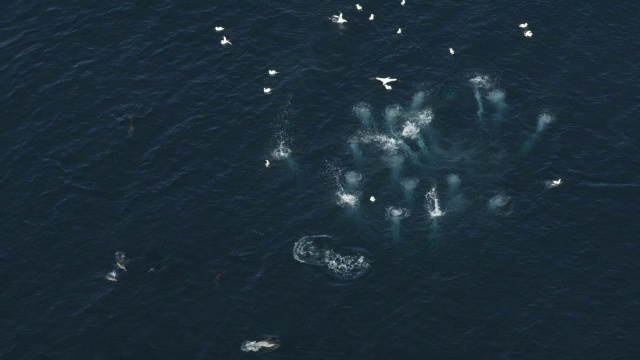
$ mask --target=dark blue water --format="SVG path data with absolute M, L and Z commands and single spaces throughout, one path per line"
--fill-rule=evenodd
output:
M 370 358 L 497 359 L 630 359 L 638 357 L 640 303 L 638 230 L 640 98 L 637 21 L 640 5 L 584 1 L 565 6 L 556 1 L 426 2 L 363 2 L 362 14 L 348 1 L 254 1 L 178 2 L 141 0 L 120 2 L 90 1 L 72 3 L 11 1 L 2 5 L 0 51 L 3 120 L 0 124 L 0 224 L 4 232 L 0 243 L 1 325 L 0 359 L 227 359 L 238 358 L 327 359 Z M 270 336 L 278 337 L 281 347 L 266 354 L 243 353 L 241 344 Z M 304 262 L 295 260 L 293 246 L 313 234 L 317 252 Z M 127 272 L 119 270 L 117 283 L 104 278 L 115 267 L 114 252 L 125 251 Z M 398 77 L 390 92 L 369 77 Z M 342 27 L 328 19 L 340 10 L 349 22 Z M 350 170 L 363 176 L 357 185 L 344 180 Z M 524 37 L 521 22 L 528 22 L 534 37 Z M 419 180 L 414 189 L 402 188 L 406 178 Z M 546 181 L 560 178 L 562 185 L 548 189 Z M 432 217 L 435 198 L 443 216 Z M 402 209 L 402 217 L 389 215 L 390 207 Z M 234 45 L 223 47 L 219 41 L 224 34 Z M 287 157 L 276 157 L 278 148 L 291 150 Z M 433 114 L 428 124 L 418 115 Z M 370 108 L 370 122 L 361 114 Z

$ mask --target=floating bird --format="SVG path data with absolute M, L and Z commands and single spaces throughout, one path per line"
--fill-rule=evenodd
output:
M 376 200 L 374 196 L 371 196 L 369 200 L 371 201 L 369 202 L 375 202 Z
M 232 43 L 225 37 L 227 36 L 223 36 L 223 40 L 222 38 L 221 43 L 223 45 L 232 45 Z
M 552 180 L 550 184 L 551 187 L 555 187 L 561 185 L 562 179 L 558 179 L 556 180 Z
M 449 51 L 451 55 L 454 55 L 455 53 L 455 51 L 451 48 L 449 48 Z
M 114 270 L 110 272 L 104 277 L 108 280 L 113 282 L 117 282 L 117 274 L 116 270 Z
M 529 23 L 523 23 L 518 25 L 520 26 L 518 27 L 525 29 L 523 28 L 527 28 L 528 24 Z
M 264 93 L 266 94 L 270 94 L 272 89 L 270 88 L 263 88 Z
M 529 30 L 528 30 L 524 32 L 524 36 L 527 37 L 532 37 L 533 33 Z
M 271 76 L 274 76 L 279 73 L 275 70 L 268 70 L 268 74 Z
M 218 32 L 222 31 L 226 28 L 220 26 L 216 26 L 218 27 L 215 27 L 215 31 Z
M 363 9 L 361 5 L 357 4 L 355 5 L 357 10 L 358 11 L 362 11 L 362 9 Z
M 125 253 L 123 252 L 116 252 L 115 255 L 116 263 L 117 267 L 125 271 L 128 271 L 126 270 L 125 261 Z
M 332 21 L 336 23 L 343 24 L 341 23 L 345 23 L 348 21 L 343 18 L 343 14 L 340 12 L 338 16 L 334 15 L 332 15 Z
M 398 28 L 397 33 L 397 34 L 401 34 L 402 33 L 402 29 L 400 28 Z
M 404 6 L 406 2 L 404 1 L 406 0 L 401 0 L 401 6 Z
M 374 19 L 374 14 L 371 14 L 369 18 L 370 21 L 373 21 Z
M 269 160 L 265 160 L 265 167 L 269 168 L 270 167 L 270 163 Z

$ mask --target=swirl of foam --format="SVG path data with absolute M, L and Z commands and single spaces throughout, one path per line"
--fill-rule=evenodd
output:
M 326 235 L 314 235 L 310 236 L 306 236 L 297 241 L 294 245 L 293 250 L 293 255 L 294 259 L 300 262 L 318 266 L 324 265 L 325 251 L 327 244 L 332 238 Z
M 392 207 L 388 207 L 387 209 L 386 216 L 387 219 L 395 220 L 399 220 L 407 217 L 411 214 L 410 213 L 409 209 L 403 208 Z
M 371 265 L 368 254 L 364 250 L 354 249 L 335 249 L 339 246 L 332 237 L 325 235 L 304 236 L 294 244 L 293 253 L 294 259 L 300 262 L 317 266 L 322 266 L 326 272 L 335 277 L 345 280 L 353 280 L 358 278 L 365 274 Z
M 354 184 L 354 185 L 359 183 L 362 179 L 363 178 L 362 174 L 358 173 L 354 171 L 350 171 L 345 174 L 345 179 L 347 183 Z
M 344 280 L 353 280 L 358 278 L 365 274 L 370 267 L 370 263 L 364 255 L 359 252 L 355 251 L 354 254 L 339 254 L 331 249 L 325 250 L 325 263 L 329 274 Z
M 418 134 L 420 131 L 420 129 L 415 123 L 408 121 L 404 124 L 401 135 L 404 137 L 409 138 L 415 138 Z

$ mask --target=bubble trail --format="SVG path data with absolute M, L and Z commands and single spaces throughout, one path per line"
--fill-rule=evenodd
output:
M 474 96 L 477 102 L 478 107 L 477 114 L 478 119 L 481 123 L 483 120 L 483 116 L 484 110 L 480 93 L 479 88 L 478 86 L 474 86 Z
M 496 113 L 492 116 L 494 123 L 498 123 L 502 121 L 504 112 L 507 108 L 505 101 L 505 93 L 501 90 L 493 90 L 487 95 L 487 99 L 494 105 L 496 109 Z
M 536 127 L 536 130 L 529 138 L 524 144 L 522 150 L 522 154 L 528 154 L 531 150 L 537 141 L 537 140 L 545 130 L 547 126 L 551 123 L 555 121 L 554 116 L 546 112 L 539 115 Z
M 392 240 L 394 244 L 398 244 L 400 237 L 400 221 L 410 215 L 410 211 L 408 209 L 396 207 L 387 208 L 386 218 L 391 221 L 391 228 Z
M 358 118 L 365 129 L 369 129 L 373 127 L 373 123 L 371 113 L 371 108 L 369 104 L 362 102 L 353 107 L 353 111 Z
M 399 181 L 400 173 L 402 169 L 402 165 L 404 161 L 404 157 L 399 154 L 393 154 L 386 157 L 385 160 L 391 171 L 391 176 L 390 176 L 392 183 L 396 183 Z
M 421 108 L 424 102 L 425 98 L 425 93 L 424 91 L 420 91 L 413 96 L 411 105 L 410 109 L 412 112 L 416 111 Z
M 461 182 L 459 176 L 456 174 L 451 174 L 447 176 L 447 182 L 449 186 L 449 196 L 452 197 L 456 196 L 459 190 L 460 182 Z
M 359 144 L 357 137 L 353 137 L 350 141 L 350 146 L 353 157 L 355 162 L 358 167 L 362 167 L 364 163 L 364 156 Z
M 414 200 L 414 194 L 415 190 L 419 183 L 419 180 L 416 178 L 406 178 L 401 181 L 401 184 L 404 190 L 405 202 L 409 204 L 412 204 Z
M 388 106 L 385 111 L 385 118 L 387 126 L 389 132 L 392 133 L 396 125 L 397 120 L 400 116 L 402 113 L 402 108 L 398 105 L 391 105 L 393 106 Z

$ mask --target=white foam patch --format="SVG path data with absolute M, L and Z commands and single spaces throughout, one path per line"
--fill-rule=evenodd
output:
M 472 84 L 478 87 L 486 88 L 490 88 L 491 86 L 491 82 L 489 77 L 485 75 L 479 75 L 469 80 Z
M 281 142 L 278 147 L 272 153 L 272 157 L 277 160 L 281 160 L 289 157 L 291 153 L 290 149 L 284 145 L 284 142 Z
M 439 204 L 439 200 L 435 186 L 425 195 L 427 209 L 431 218 L 434 218 L 442 216 L 446 213 L 441 210 Z
M 367 272 L 371 265 L 368 254 L 362 250 L 352 249 L 340 249 L 338 244 L 330 237 L 326 235 L 315 235 L 313 236 L 306 236 L 297 241 L 294 245 L 293 252 L 294 259 L 300 262 L 308 264 L 322 267 L 331 275 L 340 279 L 347 280 L 353 280 L 362 276 Z
M 388 207 L 386 213 L 386 218 L 389 219 L 394 220 L 398 220 L 403 219 L 411 215 L 409 209 L 404 208 L 392 207 Z
M 332 275 L 345 280 L 351 280 L 359 278 L 366 273 L 370 266 L 369 262 L 364 255 L 357 254 L 353 255 L 342 255 L 330 249 L 325 251 L 325 261 L 328 272 Z
M 417 124 L 409 121 L 404 124 L 401 135 L 404 137 L 409 138 L 416 138 L 420 131 L 420 129 Z
M 498 215 L 506 216 L 512 213 L 513 209 L 512 203 L 511 201 L 511 197 L 505 193 L 499 192 L 491 198 L 488 202 L 488 208 L 492 211 Z

